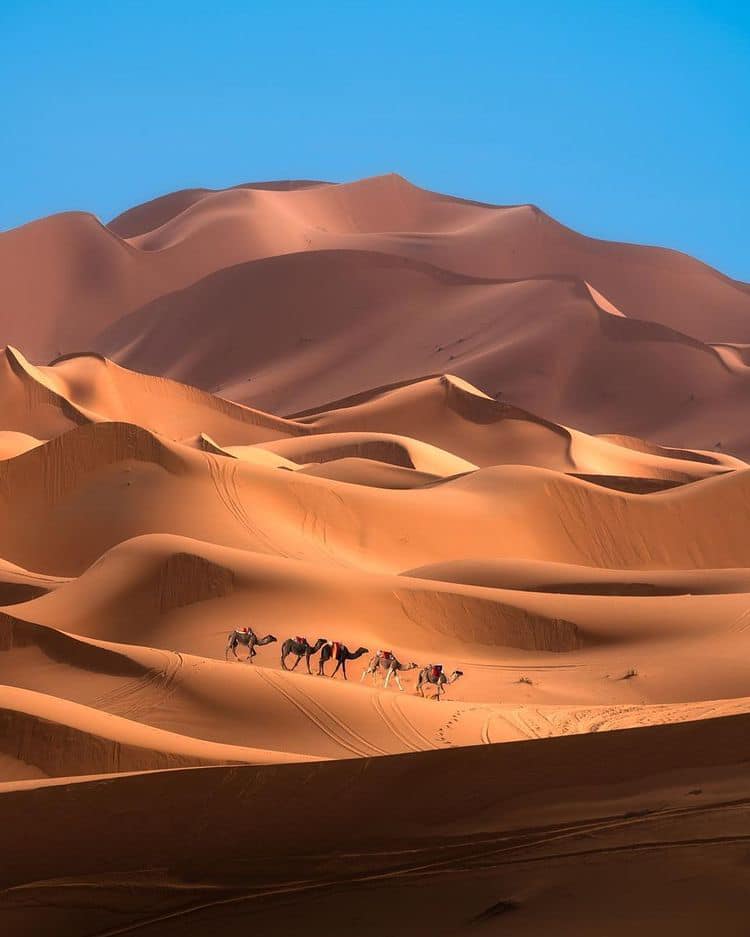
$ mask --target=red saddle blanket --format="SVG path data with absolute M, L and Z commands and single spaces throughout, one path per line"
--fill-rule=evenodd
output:
M 378 655 L 379 657 L 386 661 L 389 661 L 393 659 L 393 655 L 392 651 L 379 650 Z
M 433 680 L 434 679 L 438 679 L 442 673 L 443 669 L 442 665 L 432 665 L 431 670 Z
M 340 642 L 331 642 L 332 653 L 332 657 L 337 660 L 341 646 Z
M 294 639 L 296 643 L 303 644 L 307 644 L 307 640 L 305 637 L 297 636 Z

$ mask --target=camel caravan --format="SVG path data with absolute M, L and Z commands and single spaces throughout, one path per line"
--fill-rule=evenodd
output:
M 391 650 L 378 650 L 370 659 L 368 665 L 361 675 L 360 683 L 369 675 L 373 677 L 373 684 L 377 683 L 378 676 L 383 675 L 383 688 L 387 688 L 392 678 L 400 691 L 405 690 L 399 677 L 402 672 L 418 669 L 416 693 L 425 699 L 425 686 L 435 687 L 434 699 L 439 701 L 446 687 L 456 682 L 464 673 L 458 669 L 448 675 L 441 664 L 430 664 L 420 668 L 416 662 L 402 663 Z M 311 646 L 306 637 L 297 636 L 286 639 L 281 646 L 281 668 L 292 672 L 304 658 L 308 674 L 313 675 L 309 660 L 316 654 L 320 653 L 317 676 L 326 676 L 325 667 L 331 661 L 335 661 L 335 666 L 329 677 L 333 678 L 341 670 L 344 680 L 348 679 L 346 669 L 347 662 L 358 659 L 369 652 L 369 648 L 361 647 L 352 652 L 344 643 L 320 638 Z M 238 646 L 247 648 L 246 662 L 252 663 L 256 653 L 256 648 L 277 642 L 277 638 L 269 634 L 259 639 L 249 626 L 230 632 L 225 652 L 225 661 L 229 656 L 230 650 L 236 660 L 242 660 L 237 653 Z M 291 667 L 287 666 L 287 660 L 291 657 L 295 659 Z

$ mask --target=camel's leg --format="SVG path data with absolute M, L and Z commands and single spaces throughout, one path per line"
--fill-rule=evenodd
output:
M 337 661 L 336 666 L 334 670 L 331 675 L 331 678 L 335 678 L 336 674 L 341 667 L 341 660 Z
M 282 654 L 281 657 L 281 665 L 282 669 L 286 671 L 288 669 L 285 662 L 287 654 Z
M 348 680 L 346 672 L 346 660 L 341 661 L 341 666 L 344 679 L 346 681 Z
M 375 678 L 376 669 L 370 664 L 368 664 L 367 668 L 362 672 L 361 679 L 360 683 L 364 681 L 366 676 L 371 674 Z
M 252 663 L 253 662 L 252 658 L 256 655 L 256 652 L 253 644 L 248 644 L 248 656 L 246 662 Z
M 393 674 L 393 668 L 389 667 L 385 677 L 383 686 L 386 690 Z
M 298 665 L 302 659 L 302 655 L 298 655 L 300 656 L 297 656 L 297 659 L 291 669 L 292 671 L 295 670 Z M 309 666 L 308 664 L 308 668 L 309 670 Z
M 404 689 L 401 683 L 400 678 L 398 671 L 393 671 L 394 678 L 400 691 L 403 693 Z
M 308 652 L 305 656 L 305 658 L 307 669 L 309 675 L 312 675 L 312 671 L 310 667 L 310 655 Z

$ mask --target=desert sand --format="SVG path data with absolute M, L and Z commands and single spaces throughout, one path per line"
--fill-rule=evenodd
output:
M 421 190 L 396 175 L 346 184 L 299 181 L 177 192 L 136 207 L 106 224 L 83 212 L 53 216 L 0 235 L 0 706 L 0 922 L 10 935 L 221 934 L 372 934 L 747 935 L 749 923 L 750 727 L 750 287 L 674 251 L 586 239 L 531 206 L 490 206 Z M 281 644 L 297 635 L 348 647 L 347 680 L 317 653 L 287 671 Z M 396 653 L 402 687 L 364 672 L 378 649 Z M 276 639 L 255 648 L 227 652 L 228 634 L 245 626 Z M 436 663 L 450 679 L 439 702 L 432 684 L 418 694 L 417 673 Z

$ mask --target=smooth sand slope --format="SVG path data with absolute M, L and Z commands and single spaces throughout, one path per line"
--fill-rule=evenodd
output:
M 295 181 L 176 192 L 135 207 L 107 225 L 82 212 L 55 216 L 0 235 L 0 622 L 0 830 L 0 923 L 9 935 L 221 934 L 396 934 L 745 935 L 747 931 L 750 674 L 749 288 L 677 252 L 586 239 L 530 206 L 489 206 L 420 190 L 396 175 L 347 184 Z M 400 682 L 364 672 L 379 648 L 396 653 Z M 245 645 L 227 649 L 229 633 L 247 626 L 265 641 L 251 662 Z M 431 683 L 418 695 L 418 675 L 437 663 L 450 679 L 438 703 Z M 286 640 L 301 636 L 317 649 L 308 662 L 281 655 Z M 349 658 L 333 680 L 334 652 Z

